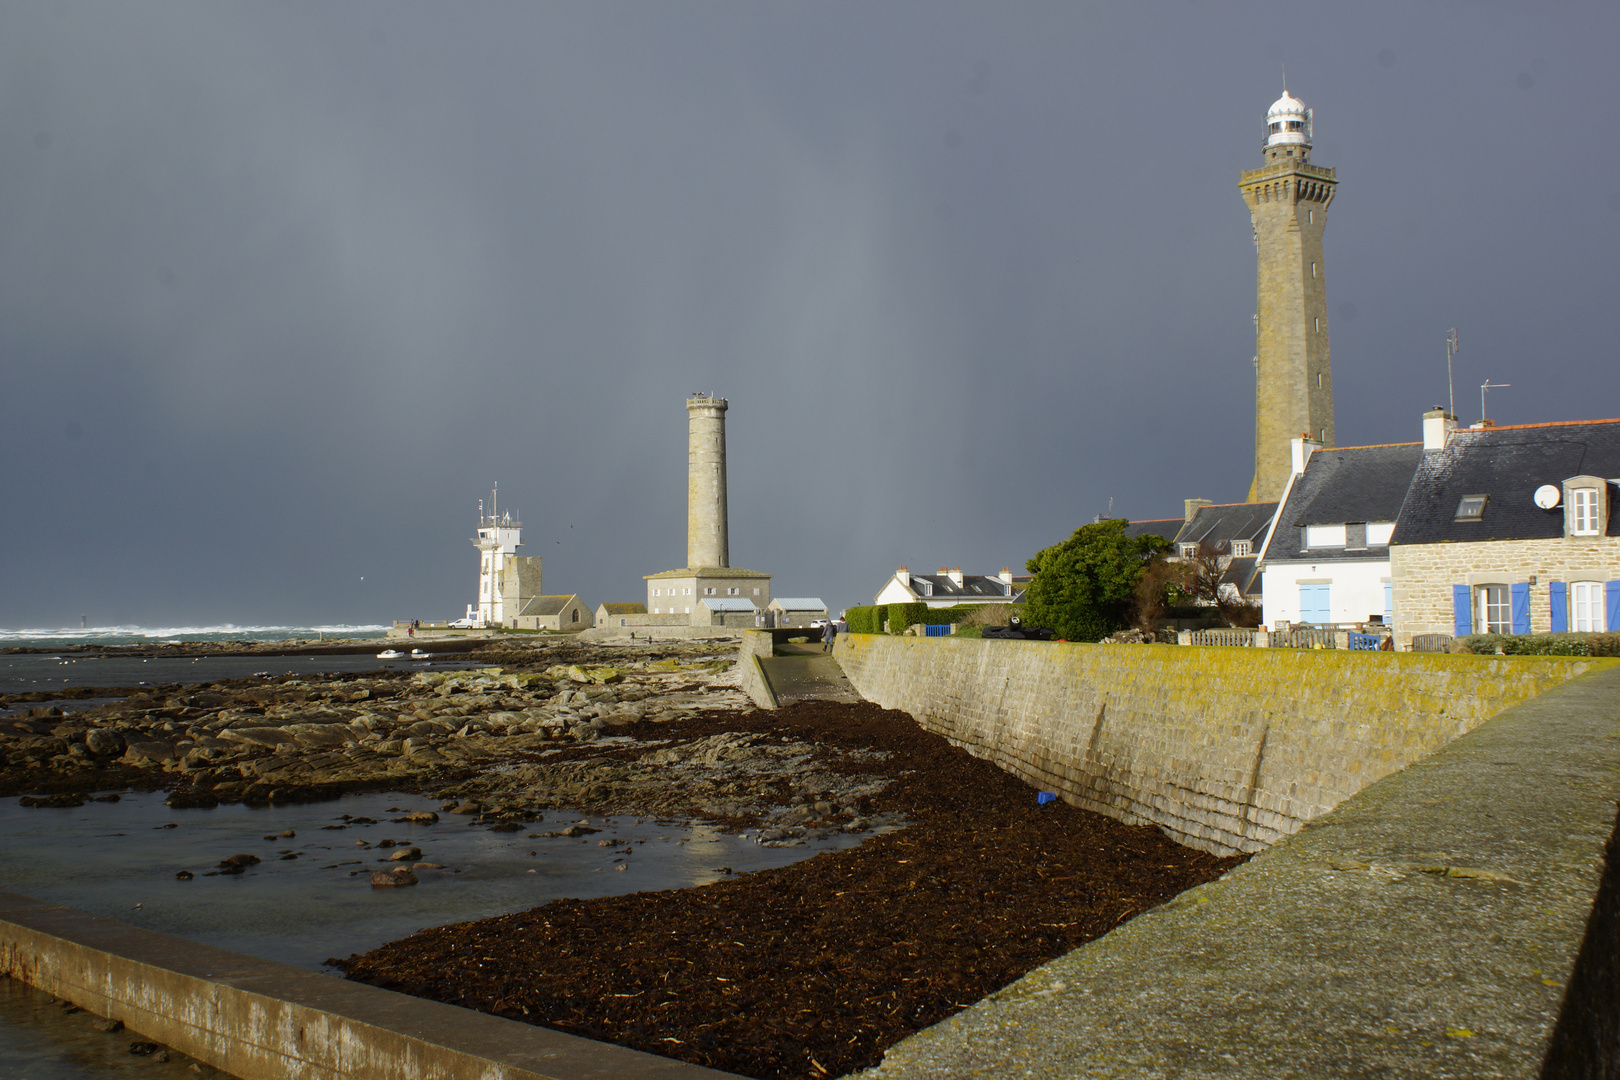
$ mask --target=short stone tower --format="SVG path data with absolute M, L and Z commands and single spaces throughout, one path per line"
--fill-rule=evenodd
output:
M 1335 442 L 1322 235 L 1337 183 L 1334 170 L 1310 164 L 1313 113 L 1286 91 L 1268 110 L 1263 167 L 1241 173 L 1240 190 L 1250 210 L 1257 255 L 1255 471 L 1248 502 L 1278 501 L 1290 476 L 1290 440 L 1304 434 L 1330 447 Z
M 729 567 L 725 427 L 726 399 L 699 395 L 686 401 L 689 418 L 689 449 L 687 567 Z

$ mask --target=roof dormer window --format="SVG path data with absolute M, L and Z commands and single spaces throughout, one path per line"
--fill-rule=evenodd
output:
M 1252 542 L 1248 540 L 1234 540 L 1231 544 L 1231 552 L 1234 557 L 1246 557 L 1252 554 Z
M 1453 520 L 1460 522 L 1469 521 L 1481 521 L 1489 495 L 1483 494 L 1463 496 L 1460 500 Z
M 1570 493 L 1571 535 L 1595 535 L 1599 534 L 1598 519 L 1598 490 L 1594 488 L 1574 488 Z

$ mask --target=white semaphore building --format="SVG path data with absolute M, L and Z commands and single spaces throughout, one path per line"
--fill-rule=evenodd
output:
M 509 511 L 503 514 L 498 509 L 498 485 L 492 496 L 490 514 L 484 515 L 483 500 L 479 500 L 479 525 L 473 543 L 481 552 L 477 602 L 468 605 L 465 619 L 477 627 L 509 625 L 514 617 L 524 613 L 527 603 L 542 595 L 542 558 L 518 556 L 515 551 L 521 546 L 521 521 Z

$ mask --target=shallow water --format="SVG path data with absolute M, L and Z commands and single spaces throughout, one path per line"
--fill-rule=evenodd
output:
M 240 679 L 260 674 L 305 676 L 320 673 L 354 673 L 386 670 L 411 672 L 435 666 L 465 667 L 472 661 L 452 653 L 428 661 L 378 660 L 374 654 L 350 655 L 231 655 L 188 658 L 111 656 L 98 658 L 29 654 L 0 655 L 0 693 L 48 692 L 68 687 L 136 687 Z
M 518 911 L 564 897 L 585 898 L 705 884 L 741 873 L 790 864 L 818 852 L 852 847 L 864 837 L 839 834 L 796 848 L 772 849 L 704 825 L 660 824 L 654 819 L 585 817 L 555 812 L 521 832 L 492 832 L 447 813 L 433 826 L 390 822 L 407 811 L 439 809 L 440 800 L 401 794 L 358 794 L 319 803 L 269 807 L 225 805 L 210 809 L 172 811 L 159 793 L 126 793 L 118 803 L 90 803 L 75 809 L 21 808 L 15 799 L 0 800 L 0 836 L 6 836 L 7 888 L 134 925 L 302 967 L 322 969 L 325 959 L 365 951 L 425 927 Z M 82 1048 L 9 1006 L 0 1010 L 0 1075 L 74 1080 L 125 1073 L 95 1071 L 101 1064 L 77 1064 Z M 379 840 L 419 846 L 425 859 L 445 868 L 418 871 L 418 886 L 373 890 L 370 872 L 397 866 Z M 222 858 L 248 852 L 264 860 L 239 875 L 205 876 Z M 600 831 L 578 838 L 531 836 L 583 821 Z M 376 818 L 377 824 L 345 824 L 343 816 Z M 32 1073 L 11 1064 L 16 1054 L 31 1062 Z M 160 1075 L 133 1064 L 129 1075 Z M 198 875 L 188 882 L 174 878 L 179 869 Z M 265 839 L 290 828 L 296 837 Z M 58 1045 L 54 1058 L 39 1047 Z
M 49 995 L 0 976 L 0 1077 L 10 1080 L 196 1080 L 200 1077 L 226 1077 L 225 1073 L 197 1063 L 184 1055 L 171 1052 L 169 1061 L 130 1053 L 129 1046 L 142 1038 L 130 1032 L 104 1033 L 91 1027 L 97 1017 L 85 1011 L 68 1013 L 62 1004 Z

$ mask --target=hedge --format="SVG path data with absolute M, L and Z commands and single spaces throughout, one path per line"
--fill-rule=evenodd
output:
M 887 608 L 875 606 L 860 606 L 848 608 L 845 613 L 845 619 L 850 633 L 874 634 L 882 632 L 882 622 Z
M 1477 634 L 1457 639 L 1454 645 L 1460 651 L 1478 654 L 1584 656 L 1620 656 L 1620 633 L 1549 633 L 1526 635 Z

